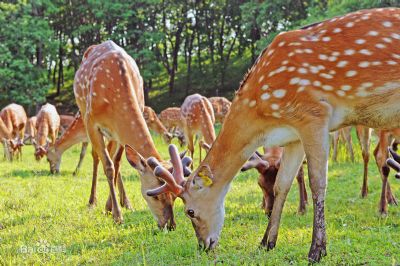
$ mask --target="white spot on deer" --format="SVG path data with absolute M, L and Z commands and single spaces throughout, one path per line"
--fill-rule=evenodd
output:
M 347 76 L 345 77 L 355 77 L 353 76 L 357 75 L 357 71 L 353 70 L 349 70 L 351 71 L 347 71 L 345 75 Z
M 369 88 L 373 86 L 373 83 L 371 82 L 365 82 L 361 84 L 360 87 L 361 88 Z
M 392 39 L 387 37 L 383 37 L 382 40 L 387 43 L 391 43 L 392 41 Z
M 394 33 L 393 34 L 392 32 L 391 37 L 395 39 L 400 40 L 400 34 Z
M 351 55 L 355 54 L 355 50 L 351 49 L 346 49 L 348 50 L 345 50 L 344 54 L 347 55 Z
M 319 68 L 315 66 L 310 66 L 310 70 L 312 74 L 313 72 L 315 74 L 319 72 Z
M 103 98 L 103 101 L 108 104 L 111 103 L 105 98 Z
M 278 45 L 280 47 L 284 46 L 286 42 L 285 41 L 281 41 Z
M 273 117 L 277 118 L 281 118 L 281 115 L 277 112 L 273 112 L 272 115 Z
M 105 89 L 107 87 L 103 84 L 102 84 L 99 86 L 103 89 Z
M 354 26 L 354 22 L 348 22 L 345 26 L 349 28 Z
M 272 93 L 274 97 L 279 98 L 283 98 L 286 94 L 286 90 L 282 89 L 279 89 L 272 92 Z
M 323 85 L 322 88 L 323 90 L 328 91 L 332 91 L 333 89 L 334 88 L 330 85 Z
M 370 51 L 366 49 L 362 49 L 358 52 L 365 55 L 371 55 L 374 54 Z
M 366 34 L 369 36 L 376 36 L 380 34 L 376 31 L 370 31 Z
M 263 75 L 261 75 L 258 81 L 260 83 L 264 80 L 265 76 Z
M 336 94 L 339 96 L 345 96 L 346 94 L 344 91 L 338 90 L 337 89 Z
M 256 100 L 252 100 L 251 102 L 250 100 L 249 107 L 251 108 L 255 106 L 256 104 Z
M 97 93 L 96 92 L 92 92 L 93 97 L 94 96 L 97 96 Z
M 313 53 L 313 50 L 308 48 L 307 48 L 303 50 L 305 51 L 304 52 L 309 54 Z
M 289 61 L 288 60 L 284 60 L 282 63 L 282 65 L 287 65 Z
M 266 55 L 268 56 L 272 55 L 272 52 L 273 54 L 275 50 L 273 49 L 272 49 L 268 51 Z
M 328 59 L 328 61 L 333 62 L 337 60 L 337 57 L 333 56 L 330 56 Z
M 322 60 L 327 60 L 328 58 L 328 56 L 324 54 L 320 54 L 319 53 L 318 58 Z
M 332 79 L 334 77 L 332 75 L 325 73 L 320 73 L 319 75 L 324 78 L 328 79 Z
M 331 41 L 331 37 L 327 36 L 326 36 L 322 38 L 322 41 L 327 42 Z
M 266 84 L 262 86 L 261 89 L 265 91 L 266 90 L 270 87 Z
M 343 30 L 340 28 L 335 28 L 333 31 L 333 33 L 339 33 Z
M 302 86 L 306 86 L 311 84 L 310 80 L 305 79 L 301 79 L 298 84 Z
M 298 72 L 302 74 L 307 74 L 308 73 L 307 69 L 303 68 L 298 68 Z
M 289 82 L 289 84 L 294 85 L 294 84 L 298 84 L 299 83 L 301 79 L 299 77 L 296 77 L 292 78 Z
M 389 65 L 397 65 L 397 62 L 396 62 L 392 60 L 389 60 L 385 62 Z
M 364 97 L 368 96 L 368 93 L 364 90 L 360 90 L 355 94 L 360 97 Z
M 370 62 L 366 61 L 363 61 L 359 63 L 358 66 L 362 68 L 366 68 L 370 66 Z
M 244 100 L 242 101 L 244 105 L 247 105 L 249 103 L 249 99 L 248 98 L 244 98 L 246 99 L 242 99 Z
M 348 63 L 348 61 L 342 60 L 344 61 L 339 61 L 336 66 L 340 68 L 341 68 L 345 67 Z
M 367 15 L 365 15 L 360 18 L 363 20 L 367 20 L 371 18 Z
M 292 66 L 290 67 L 288 67 L 288 72 L 292 72 L 296 70 L 296 67 Z
M 323 84 L 319 81 L 317 80 L 315 80 L 314 82 L 313 80 L 313 85 L 319 87 Z
M 271 104 L 271 109 L 276 110 L 280 109 L 279 108 L 279 105 L 277 104 Z
M 297 91 L 298 93 L 303 91 L 306 89 L 304 88 L 306 87 L 302 86 L 298 88 Z
M 382 25 L 385 27 L 392 27 L 393 26 L 392 22 L 388 21 L 384 21 L 383 23 L 382 21 Z
M 288 46 L 301 46 L 301 43 L 299 42 L 292 42 L 291 44 L 290 42 Z
M 378 43 L 374 46 L 380 49 L 382 49 L 386 48 L 386 45 L 381 43 Z
M 377 66 L 382 64 L 382 62 L 378 61 L 374 61 L 371 63 L 373 66 Z
M 398 54 L 393 53 L 392 56 L 392 57 L 396 59 L 400 59 L 400 55 Z
M 262 98 L 260 99 L 264 101 L 269 99 L 270 98 L 270 94 L 269 93 L 265 93 L 263 94 L 262 94 L 260 98 Z
M 357 44 L 361 44 L 360 45 L 365 43 L 367 41 L 363 39 L 358 39 L 354 42 Z
M 106 73 L 108 73 L 109 75 L 110 71 L 109 69 L 105 69 Z

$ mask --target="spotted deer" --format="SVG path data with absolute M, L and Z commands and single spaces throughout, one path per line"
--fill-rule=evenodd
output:
M 59 131 L 61 136 L 69 126 L 74 122 L 75 118 L 75 116 L 71 115 L 60 115 L 60 129 Z
M 22 149 L 25 131 L 27 120 L 27 116 L 24 108 L 20 105 L 13 103 L 3 108 L 0 113 L 0 117 L 4 123 L 4 125 L 8 130 L 10 134 L 9 138 L 6 140 L 9 151 L 9 159 L 11 160 L 15 157 L 22 159 Z
M 153 173 L 152 164 L 147 162 L 144 158 L 154 157 L 164 166 L 169 168 L 169 161 L 163 161 L 153 142 L 148 128 L 142 114 L 144 108 L 143 81 L 135 61 L 121 48 L 111 41 L 107 41 L 100 44 L 89 47 L 84 54 L 82 62 L 75 76 L 74 83 L 74 94 L 90 141 L 93 147 L 94 152 L 98 155 L 107 178 L 110 190 L 110 196 L 105 210 L 111 209 L 115 222 L 120 223 L 123 219 L 116 197 L 115 186 L 116 180 L 115 173 L 119 165 L 120 156 L 123 151 L 120 147 L 112 158 L 107 149 L 104 138 L 114 141 L 118 147 L 124 146 L 127 160 L 139 173 L 142 194 L 158 223 L 158 226 L 162 228 L 166 226 L 170 229 L 175 227 L 173 212 L 174 197 L 170 192 L 159 196 L 147 196 L 146 191 L 161 185 L 162 183 Z
M 37 117 L 35 116 L 31 116 L 27 121 L 27 125 L 26 125 L 24 142 L 25 144 L 29 142 L 32 143 L 32 140 L 35 139 L 36 135 L 36 129 Z
M 58 113 L 54 105 L 47 103 L 43 105 L 37 115 L 37 119 L 36 128 L 37 134 L 35 139 L 33 143 L 35 147 L 35 152 L 34 154 L 37 161 L 39 161 L 42 157 L 46 155 L 49 144 L 54 145 L 56 141 L 58 135 L 60 124 L 60 118 Z M 49 137 L 50 143 L 48 140 Z
M 275 199 L 274 190 L 273 190 L 283 153 L 283 148 L 279 147 L 273 147 L 271 148 L 264 148 L 264 154 L 262 155 L 257 152 L 254 153 L 246 163 L 242 166 L 241 171 L 246 171 L 250 169 L 255 168 L 259 172 L 259 176 L 258 183 L 263 192 L 263 196 L 262 207 L 269 218 L 271 215 L 273 204 Z M 307 194 L 305 186 L 304 177 L 304 173 L 303 166 L 301 166 L 298 173 L 296 177 L 297 179 L 299 190 L 299 201 L 298 214 L 304 214 L 306 210 L 307 201 Z
M 187 97 L 184 101 L 180 109 L 181 113 L 181 119 L 184 133 L 186 141 L 188 144 L 188 149 L 190 152 L 192 158 L 194 158 L 194 141 L 193 137 L 196 135 L 204 138 L 204 143 L 210 145 L 214 142 L 215 138 L 215 133 L 214 126 L 215 121 L 214 112 L 211 104 L 209 100 L 205 97 L 198 94 L 194 94 Z M 201 160 L 201 155 L 202 145 L 203 141 L 199 141 L 200 162 Z
M 215 117 L 215 121 L 222 124 L 225 117 L 229 111 L 231 104 L 231 103 L 229 100 L 224 97 L 210 97 L 209 99 L 212 105 L 214 112 Z
M 273 250 L 276 244 L 281 215 L 287 194 L 305 156 L 308 164 L 308 173 L 312 195 L 314 211 L 313 236 L 308 257 L 311 262 L 319 261 L 326 254 L 325 203 L 329 149 L 329 132 L 351 125 L 363 125 L 373 128 L 393 128 L 400 127 L 399 115 L 400 111 L 400 32 L 400 8 L 382 8 L 354 12 L 341 17 L 337 17 L 299 29 L 279 34 L 261 54 L 242 82 L 219 134 L 203 162 L 186 180 L 181 176 L 177 178 L 156 168 L 157 175 L 165 180 L 167 189 L 161 190 L 151 190 L 147 194 L 155 195 L 169 191 L 182 198 L 185 205 L 185 212 L 192 222 L 200 245 L 208 249 L 214 248 L 217 244 L 224 220 L 224 198 L 236 173 L 259 146 L 284 146 L 285 149 L 274 187 L 275 199 L 270 219 L 261 245 Z
M 172 135 L 172 136 L 177 138 L 179 142 L 181 147 L 185 144 L 185 139 L 183 132 L 183 125 L 182 125 L 180 109 L 179 107 L 169 107 L 160 112 L 159 117 L 159 118 L 161 122 Z
M 171 142 L 172 136 L 161 122 L 154 110 L 150 107 L 146 106 L 145 105 L 143 115 L 149 129 L 150 129 L 162 136 L 165 142 L 169 144 Z

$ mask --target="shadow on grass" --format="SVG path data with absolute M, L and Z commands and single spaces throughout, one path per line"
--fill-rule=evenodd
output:
M 42 176 L 58 176 L 56 175 L 51 174 L 49 170 L 32 170 L 22 169 L 18 169 L 16 170 L 12 170 L 10 173 L 11 176 L 16 176 L 24 178 L 34 178 Z

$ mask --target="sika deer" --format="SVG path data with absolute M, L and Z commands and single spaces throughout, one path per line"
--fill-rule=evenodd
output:
M 181 117 L 180 108 L 176 107 L 170 107 L 160 112 L 159 117 L 159 118 L 162 123 L 171 134 L 175 137 L 177 137 L 181 147 L 185 144 L 185 138 L 183 132 L 183 127 Z
M 246 163 L 242 166 L 241 171 L 246 171 L 253 168 L 257 169 L 260 175 L 259 176 L 258 183 L 263 192 L 263 196 L 262 207 L 269 218 L 271 215 L 272 209 L 275 198 L 274 192 L 273 188 L 275 183 L 277 174 L 279 170 L 283 152 L 283 148 L 279 147 L 275 147 L 271 148 L 264 148 L 264 155 L 259 154 L 258 152 L 254 153 Z M 299 190 L 299 203 L 298 214 L 304 214 L 306 210 L 307 198 L 307 194 L 305 186 L 304 177 L 304 173 L 303 166 L 301 166 L 298 173 L 296 177 L 298 182 Z
M 191 157 L 194 158 L 194 141 L 193 136 L 198 135 L 204 137 L 205 143 L 210 145 L 214 142 L 215 138 L 214 124 L 215 122 L 214 113 L 211 104 L 207 98 L 198 94 L 194 94 L 187 97 L 186 98 L 181 107 L 181 117 L 185 138 L 188 144 L 188 148 L 191 154 Z M 199 141 L 200 159 L 201 163 L 201 159 L 202 141 Z
M 25 133 L 24 143 L 26 144 L 29 141 L 32 145 L 32 139 L 33 141 L 36 137 L 36 133 L 37 135 L 36 129 L 37 117 L 35 116 L 31 117 L 30 117 L 27 122 Z
M 143 115 L 147 125 L 149 129 L 150 129 L 162 136 L 165 142 L 169 144 L 171 142 L 172 136 L 167 130 L 163 124 L 162 124 L 154 110 L 150 107 L 146 106 L 145 105 Z
M 326 255 L 325 202 L 329 148 L 329 132 L 351 125 L 363 125 L 373 128 L 400 128 L 399 112 L 400 90 L 400 8 L 379 8 L 381 9 L 364 10 L 337 17 L 296 30 L 279 34 L 261 54 L 242 82 L 219 134 L 203 162 L 187 181 L 181 176 L 174 180 L 175 176 L 166 176 L 164 171 L 157 171 L 158 176 L 166 181 L 168 189 L 148 191 L 152 195 L 169 191 L 182 198 L 185 205 L 185 212 L 192 222 L 200 245 L 208 249 L 214 248 L 217 244 L 224 220 L 224 199 L 230 184 L 236 173 L 259 146 L 284 146 L 285 150 L 274 186 L 275 200 L 269 224 L 260 245 L 271 249 L 275 247 L 277 239 L 282 210 L 289 189 L 306 154 L 314 209 L 313 237 L 308 257 L 310 262 L 316 262 Z
M 110 197 L 106 209 L 111 209 L 115 221 L 119 223 L 123 221 L 120 208 L 117 202 L 115 188 L 117 178 L 114 174 L 118 171 L 120 156 L 123 151 L 120 147 L 112 158 L 106 147 L 104 137 L 117 143 L 116 147 L 125 146 L 126 157 L 131 165 L 138 170 L 142 188 L 142 194 L 158 223 L 159 227 L 163 228 L 167 225 L 172 230 L 175 226 L 173 211 L 173 203 L 175 198 L 169 193 L 156 197 L 146 195 L 145 191 L 161 185 L 161 181 L 153 174 L 152 165 L 143 158 L 153 157 L 160 161 L 161 157 L 156 149 L 142 114 L 144 106 L 143 82 L 135 61 L 121 48 L 111 41 L 107 41 L 101 44 L 89 47 L 84 54 L 81 66 L 74 77 L 74 94 L 83 119 L 86 130 L 94 151 L 99 157 L 108 180 L 110 191 Z M 170 167 L 170 163 L 166 161 L 161 161 L 162 166 Z
M 227 99 L 224 97 L 210 97 L 209 100 L 211 102 L 214 112 L 215 117 L 215 121 L 222 124 L 224 120 L 225 117 L 229 111 L 231 104 L 231 102 Z
M 11 135 L 11 138 L 7 139 L 7 143 L 9 150 L 10 159 L 11 161 L 15 155 L 18 159 L 22 159 L 22 149 L 24 137 L 25 129 L 27 121 L 27 116 L 25 111 L 23 107 L 14 103 L 12 103 L 3 108 L 0 113 L 1 118 L 8 130 Z
M 36 127 L 37 133 L 36 138 L 34 142 L 35 150 L 35 157 L 38 162 L 42 157 L 46 155 L 49 144 L 48 138 L 50 138 L 50 144 L 54 145 L 57 137 L 60 125 L 60 118 L 54 105 L 47 103 L 43 105 L 37 115 L 37 122 Z
M 62 135 L 65 131 L 75 120 L 75 116 L 69 115 L 60 115 L 60 135 Z

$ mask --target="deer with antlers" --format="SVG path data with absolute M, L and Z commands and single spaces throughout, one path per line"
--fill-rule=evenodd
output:
M 150 107 L 146 106 L 145 105 L 143 115 L 149 129 L 150 129 L 162 136 L 165 142 L 169 144 L 170 143 L 171 143 L 172 136 L 161 122 L 154 110 Z
M 37 161 L 39 161 L 42 157 L 46 155 L 49 144 L 53 145 L 55 144 L 58 135 L 60 124 L 60 117 L 54 105 L 47 103 L 43 105 L 37 115 L 37 119 L 36 128 L 37 133 L 36 137 L 33 142 L 35 148 L 35 152 L 34 154 Z M 48 138 L 50 139 L 50 143 L 49 143 Z
M 105 209 L 111 211 L 115 222 L 120 223 L 123 219 L 120 208 L 117 202 L 115 190 L 116 175 L 123 150 L 121 145 L 125 145 L 125 153 L 128 161 L 139 173 L 143 196 L 157 221 L 160 228 L 167 227 L 172 230 L 175 226 L 173 214 L 173 203 L 175 198 L 170 192 L 159 196 L 147 196 L 146 190 L 160 186 L 161 182 L 153 173 L 152 166 L 144 158 L 153 157 L 165 167 L 169 168 L 170 162 L 162 160 L 154 144 L 142 114 L 144 107 L 143 82 L 135 61 L 121 48 L 111 41 L 107 41 L 100 44 L 89 47 L 84 54 L 81 65 L 75 76 L 74 83 L 74 92 L 77 103 L 80 110 L 89 139 L 92 144 L 94 152 L 98 155 L 107 178 L 110 190 L 110 196 Z M 104 137 L 116 143 L 117 150 L 112 158 L 106 147 Z
M 159 117 L 159 118 L 161 122 L 172 135 L 172 136 L 177 138 L 179 142 L 181 147 L 185 144 L 185 139 L 182 128 L 183 128 L 180 109 L 179 107 L 169 107 L 160 112 Z
M 351 125 L 363 125 L 373 128 L 393 128 L 400 127 L 399 115 L 400 111 L 400 35 L 397 31 L 400 27 L 400 9 L 393 8 L 359 11 L 308 26 L 301 29 L 279 34 L 261 54 L 242 82 L 219 134 L 203 162 L 186 180 L 181 176 L 175 179 L 165 171 L 155 170 L 165 180 L 167 189 L 148 191 L 152 195 L 169 191 L 182 198 L 185 205 L 185 212 L 192 222 L 200 245 L 208 249 L 214 248 L 217 244 L 224 220 L 224 198 L 236 173 L 259 146 L 284 146 L 285 149 L 274 187 L 275 199 L 270 219 L 261 244 L 269 249 L 275 248 L 282 211 L 287 194 L 305 156 L 308 164 L 308 172 L 314 209 L 313 237 L 308 257 L 311 262 L 319 261 L 326 254 L 325 203 L 329 149 L 329 132 Z
M 215 138 L 215 134 L 214 125 L 215 121 L 214 112 L 211 104 L 209 100 L 205 97 L 198 94 L 194 94 L 187 97 L 186 98 L 183 103 L 180 110 L 181 112 L 181 119 L 184 133 L 186 141 L 188 144 L 188 149 L 190 152 L 192 158 L 194 158 L 194 140 L 193 138 L 195 135 L 204 137 L 204 141 L 199 141 L 200 162 L 201 160 L 201 151 L 204 147 L 203 143 L 210 145 L 214 142 Z
M 274 186 L 279 169 L 283 153 L 283 147 L 273 147 L 271 148 L 264 148 L 264 154 L 262 155 L 256 151 L 250 158 L 242 167 L 241 170 L 243 172 L 255 168 L 259 172 L 259 176 L 258 183 L 263 192 L 263 196 L 262 207 L 269 218 L 271 215 L 272 209 L 275 198 L 274 191 Z M 299 191 L 299 201 L 298 214 L 304 214 L 306 210 L 307 201 L 307 194 L 305 186 L 304 177 L 304 170 L 302 165 L 296 177 L 298 183 Z
M 215 121 L 222 124 L 224 120 L 225 117 L 229 111 L 231 104 L 231 102 L 227 99 L 224 97 L 210 97 L 209 100 L 211 102 L 214 112 L 215 117 Z
M 3 142 L 9 151 L 7 153 L 7 157 L 11 160 L 15 157 L 22 159 L 22 149 L 25 131 L 27 120 L 27 116 L 24 108 L 20 105 L 13 103 L 3 108 L 0 113 L 0 117 L 3 123 L 2 127 L 3 135 Z

